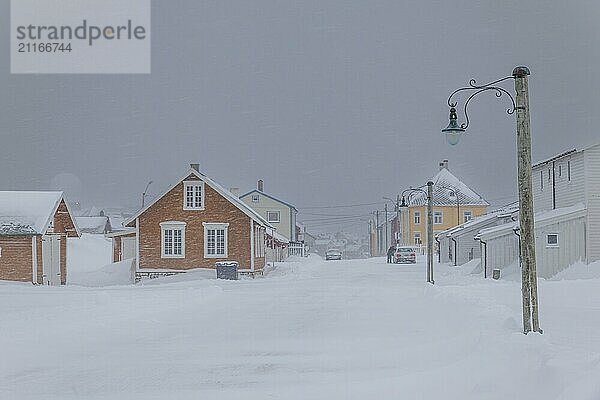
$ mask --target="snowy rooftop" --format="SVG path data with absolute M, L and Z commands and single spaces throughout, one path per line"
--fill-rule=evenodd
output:
M 44 234 L 63 196 L 62 192 L 20 191 L 0 191 L 0 234 L 4 235 L 17 234 Z
M 84 232 L 89 233 L 104 233 L 108 221 L 108 217 L 104 216 L 79 216 L 75 218 L 79 228 Z
M 488 206 L 489 204 L 485 199 L 470 188 L 454 175 L 447 169 L 447 168 L 443 168 L 431 179 L 434 183 L 433 193 L 434 201 L 434 205 L 443 206 L 450 206 L 458 204 L 456 196 L 458 195 L 458 203 L 461 205 L 473 205 Z M 425 205 L 427 201 L 424 193 L 416 192 L 410 198 L 410 205 Z M 426 190 L 426 185 L 420 188 Z
M 446 235 L 451 236 L 456 235 L 460 235 L 463 231 L 465 232 L 471 229 L 475 229 L 479 226 L 494 219 L 508 217 L 518 212 L 518 208 L 506 208 L 493 211 L 479 216 L 472 219 L 467 222 L 438 233 L 437 236 L 440 237 Z
M 580 203 L 573 206 L 560 208 L 553 210 L 537 213 L 535 215 L 535 224 L 545 224 L 557 221 L 563 218 L 570 219 L 585 212 L 585 205 Z M 519 222 L 511 222 L 509 223 L 489 228 L 483 229 L 477 235 L 489 238 L 491 236 L 497 236 L 519 228 Z

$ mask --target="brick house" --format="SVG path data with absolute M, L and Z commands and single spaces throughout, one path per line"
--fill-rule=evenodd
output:
M 67 238 L 80 237 L 80 233 L 68 203 L 61 192 L 7 191 L 0 191 L 0 280 L 6 280 L 28 282 L 35 284 L 54 285 L 64 285 L 67 281 Z
M 207 176 L 198 171 L 198 164 L 192 164 L 189 171 L 163 194 L 131 217 L 124 225 L 132 230 L 113 236 L 113 257 L 115 262 L 129 251 L 122 246 L 127 238 L 135 238 L 136 279 L 179 273 L 198 268 L 214 268 L 215 262 L 222 261 L 239 261 L 240 272 L 261 273 L 265 265 L 265 229 L 274 229 L 267 221 L 227 190 Z

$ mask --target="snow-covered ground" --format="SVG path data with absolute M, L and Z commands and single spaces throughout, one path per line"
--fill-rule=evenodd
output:
M 219 282 L 202 272 L 140 284 L 116 286 L 118 279 L 108 279 L 110 286 L 88 286 L 37 287 L 27 284 L 0 282 L 0 342 L 2 346 L 0 362 L 0 399 L 362 399 L 600 399 L 600 311 L 598 301 L 599 276 L 577 267 L 572 280 L 565 271 L 561 280 L 540 282 L 540 322 L 546 333 L 526 336 L 520 333 L 520 287 L 517 281 L 495 281 L 468 274 L 473 266 L 454 268 L 436 265 L 436 286 L 425 284 L 424 259 L 413 265 L 388 265 L 383 258 L 326 262 L 315 256 L 280 264 L 262 279 Z M 90 275 L 105 269 L 102 262 L 80 264 Z M 70 270 L 71 277 L 77 278 L 78 272 Z

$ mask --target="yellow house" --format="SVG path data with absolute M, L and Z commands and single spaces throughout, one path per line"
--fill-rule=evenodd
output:
M 444 160 L 440 165 L 440 171 L 432 178 L 433 184 L 433 220 L 434 234 L 461 224 L 471 219 L 486 213 L 489 203 L 480 195 L 470 188 L 448 170 L 448 160 Z M 408 219 L 401 224 L 408 230 L 407 235 L 402 234 L 404 243 L 419 244 L 426 244 L 427 208 L 427 198 L 423 193 L 416 192 L 406 200 L 409 206 L 402 218 Z M 426 190 L 426 185 L 422 188 Z

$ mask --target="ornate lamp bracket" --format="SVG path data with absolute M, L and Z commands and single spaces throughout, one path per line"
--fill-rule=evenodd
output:
M 472 92 L 467 99 L 464 104 L 463 110 L 466 122 L 460 125 L 461 129 L 466 129 L 469 125 L 468 106 L 473 98 L 482 93 L 490 90 L 495 92 L 495 96 L 499 98 L 504 94 L 511 100 L 512 107 L 507 109 L 507 114 L 513 114 L 517 108 L 515 100 L 511 93 L 500 86 L 495 86 L 504 81 L 516 78 L 513 76 L 509 76 L 483 85 L 478 85 L 475 79 L 471 79 L 469 82 L 469 86 L 460 88 L 451 93 L 447 101 L 448 105 L 451 109 L 456 107 L 458 103 L 455 101 L 454 97 L 459 93 L 465 91 Z

